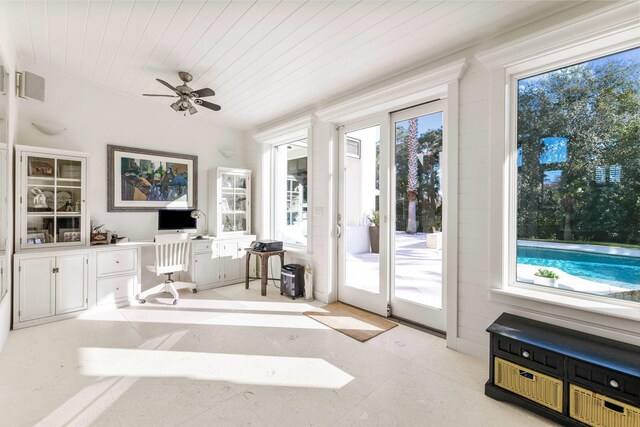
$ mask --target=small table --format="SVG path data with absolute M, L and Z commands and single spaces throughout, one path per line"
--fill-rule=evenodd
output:
M 245 289 L 249 289 L 249 279 L 261 279 L 261 295 L 266 297 L 266 288 L 268 279 L 268 260 L 270 256 L 279 255 L 281 263 L 281 268 L 284 264 L 284 258 L 285 250 L 273 251 L 266 252 L 258 251 L 248 248 L 246 251 L 246 259 L 245 282 Z M 260 256 L 261 260 L 261 264 L 260 277 L 250 277 L 249 270 L 251 254 Z M 281 278 L 270 278 L 273 280 L 281 281 Z

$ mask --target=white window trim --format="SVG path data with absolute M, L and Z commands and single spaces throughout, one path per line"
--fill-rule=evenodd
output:
M 275 205 L 273 193 L 275 182 L 275 150 L 277 146 L 303 139 L 307 139 L 307 175 L 307 241 L 306 245 L 300 245 L 284 243 L 284 249 L 299 254 L 312 254 L 313 208 L 312 198 L 313 184 L 313 144 L 312 140 L 314 117 L 307 115 L 266 129 L 253 134 L 253 139 L 262 144 L 269 145 L 269 165 L 268 170 L 263 170 L 262 176 L 263 182 L 269 182 L 269 193 L 263 195 L 263 204 L 262 215 L 267 218 L 269 237 L 263 237 L 273 239 L 275 235 L 275 217 L 274 213 Z M 264 207 L 268 206 L 268 212 Z
M 496 207 L 490 226 L 490 275 L 492 300 L 520 309 L 525 309 L 534 312 L 547 312 L 560 316 L 567 316 L 606 327 L 632 331 L 637 335 L 637 325 L 633 326 L 640 318 L 640 305 L 632 302 L 556 289 L 542 289 L 538 286 L 517 282 L 515 272 L 516 192 L 515 137 L 516 133 L 515 114 L 517 96 L 515 89 L 519 78 L 563 67 L 601 56 L 639 46 L 637 35 L 640 29 L 640 23 L 637 18 L 637 4 L 618 3 L 582 17 L 490 51 L 477 54 L 477 59 L 491 71 L 491 206 Z M 630 320 L 630 325 L 621 319 Z

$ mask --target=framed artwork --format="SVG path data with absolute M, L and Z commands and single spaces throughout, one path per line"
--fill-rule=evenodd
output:
M 111 145 L 107 145 L 108 197 L 108 211 L 155 211 L 161 208 L 189 208 L 197 206 L 197 156 L 152 150 L 134 148 Z

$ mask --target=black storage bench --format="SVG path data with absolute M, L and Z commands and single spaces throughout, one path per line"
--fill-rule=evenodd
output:
M 573 426 L 640 427 L 640 347 L 529 319 L 504 312 L 487 330 L 490 334 L 490 375 L 485 387 L 485 395 L 519 405 L 564 425 Z

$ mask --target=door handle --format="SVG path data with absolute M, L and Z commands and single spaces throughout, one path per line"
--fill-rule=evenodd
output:
M 336 237 L 339 238 L 341 237 L 341 227 L 340 225 L 336 225 Z

